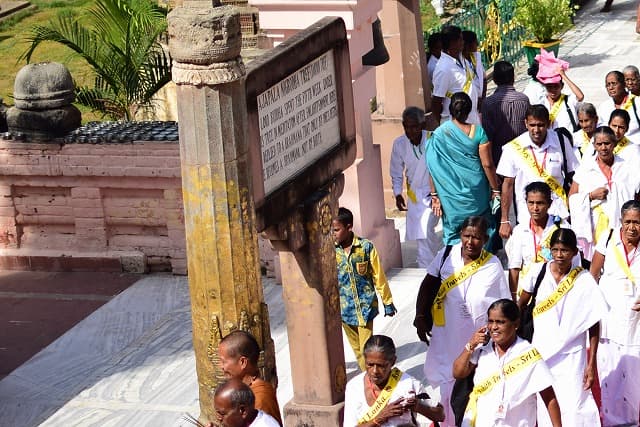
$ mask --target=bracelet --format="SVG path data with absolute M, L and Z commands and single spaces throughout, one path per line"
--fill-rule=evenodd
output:
M 432 192 L 428 194 L 432 197 L 437 197 L 438 195 L 438 193 L 436 192 Z
M 471 353 L 473 352 L 473 350 L 470 343 L 469 342 L 465 344 L 465 350 Z
M 505 220 L 507 221 L 500 221 L 500 224 L 511 224 L 509 220 Z
M 492 189 L 491 191 L 492 193 L 496 193 L 500 194 L 501 192 L 501 190 L 497 189 Z

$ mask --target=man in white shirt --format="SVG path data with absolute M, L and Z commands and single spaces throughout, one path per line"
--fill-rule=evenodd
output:
M 427 268 L 442 245 L 442 239 L 434 232 L 439 219 L 434 215 L 431 208 L 431 189 L 428 169 L 426 164 L 425 153 L 430 133 L 424 130 L 425 122 L 424 110 L 417 107 L 408 107 L 403 111 L 402 122 L 405 133 L 394 140 L 390 161 L 390 172 L 397 208 L 401 211 L 407 211 L 406 222 L 406 240 L 417 240 L 417 263 L 420 268 Z M 402 197 L 403 184 L 406 180 L 407 186 L 407 201 Z
M 217 387 L 214 396 L 214 406 L 218 423 L 223 427 L 280 427 L 279 423 L 271 416 L 259 410 L 256 410 L 254 406 L 255 398 L 250 388 L 239 379 L 232 379 L 223 383 Z M 208 426 L 214 426 L 211 422 Z
M 449 120 L 450 116 L 449 108 L 450 98 L 455 92 L 465 92 L 472 99 L 472 109 L 466 122 L 473 124 L 479 124 L 480 122 L 477 110 L 477 102 L 479 95 L 473 83 L 474 74 L 465 67 L 461 57 L 463 46 L 462 30 L 456 26 L 446 26 L 441 30 L 443 51 L 434 71 L 432 81 L 433 85 L 432 98 L 432 112 L 438 123 Z
M 537 104 L 530 107 L 527 111 L 525 122 L 528 131 L 504 146 L 501 158 L 496 170 L 497 174 L 503 176 L 501 207 L 502 214 L 499 231 L 502 238 L 507 238 L 511 235 L 512 227 L 509 218 L 509 213 L 513 200 L 515 188 L 515 207 L 518 223 L 525 223 L 529 221 L 529 214 L 527 209 L 524 188 L 530 183 L 536 181 L 546 182 L 552 188 L 552 203 L 548 213 L 564 219 L 568 217 L 567 197 L 563 188 L 565 179 L 569 179 L 579 164 L 568 138 L 563 137 L 564 150 L 560 147 L 561 142 L 556 131 L 548 132 L 549 124 L 549 112 L 543 105 Z

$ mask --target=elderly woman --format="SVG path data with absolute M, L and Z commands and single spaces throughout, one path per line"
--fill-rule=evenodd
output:
M 453 364 L 453 374 L 455 378 L 461 379 L 473 374 L 475 387 L 471 394 L 461 426 L 491 426 L 496 425 L 530 427 L 536 426 L 536 397 L 539 392 L 554 426 L 561 426 L 559 407 L 552 386 L 553 378 L 549 369 L 537 350 L 526 341 L 515 335 L 519 325 L 519 308 L 512 300 L 502 299 L 490 304 L 488 311 L 488 323 L 476 331 Z M 497 418 L 501 419 L 500 425 L 495 422 Z
M 640 240 L 640 202 L 631 199 L 622 205 L 621 214 L 621 226 L 613 230 L 608 238 L 601 241 L 596 248 L 591 267 L 591 272 L 601 288 L 610 307 L 608 315 L 602 320 L 600 342 L 597 358 L 598 370 L 602 394 L 603 426 L 639 425 L 640 407 L 640 324 L 640 255 L 638 251 Z
M 346 387 L 345 398 L 344 427 L 367 426 L 383 426 L 387 427 L 396 426 L 414 426 L 415 411 L 434 421 L 441 421 L 443 417 L 442 406 L 429 400 L 422 401 L 422 386 L 416 379 L 394 367 L 396 360 L 396 349 L 393 341 L 390 337 L 383 335 L 372 335 L 365 344 L 364 351 L 366 370 L 349 381 Z
M 606 76 L 605 83 L 607 92 L 610 98 L 602 103 L 598 108 L 598 113 L 600 124 L 605 124 L 610 117 L 612 111 L 616 109 L 622 109 L 627 111 L 632 119 L 627 130 L 627 137 L 636 144 L 640 144 L 640 120 L 637 113 L 640 106 L 634 95 L 630 94 L 626 91 L 624 76 L 622 72 L 618 71 L 611 71 Z
M 463 92 L 458 92 L 451 97 L 450 110 L 452 120 L 444 123 L 435 130 L 427 147 L 427 163 L 433 183 L 432 208 L 435 215 L 443 215 L 443 239 L 446 246 L 459 242 L 460 226 L 466 218 L 473 215 L 483 216 L 492 221 L 490 201 L 500 195 L 500 187 L 493 162 L 491 144 L 481 126 L 466 123 L 472 107 L 471 99 Z M 492 225 L 492 232 L 496 228 Z
M 426 341 L 426 334 L 433 328 L 430 347 L 427 353 L 424 370 L 426 380 L 432 387 L 440 389 L 441 401 L 445 408 L 445 421 L 442 426 L 454 426 L 454 418 L 450 403 L 450 397 L 454 382 L 451 367 L 466 339 L 462 331 L 476 330 L 486 324 L 487 309 L 492 302 L 498 299 L 511 297 L 500 261 L 482 248 L 488 239 L 486 219 L 474 215 L 463 222 L 460 234 L 461 242 L 440 251 L 429 268 L 428 273 L 421 285 L 416 304 L 416 317 L 414 321 L 420 339 Z
M 625 160 L 621 157 L 614 154 L 617 142 L 614 132 L 608 127 L 604 126 L 596 129 L 594 136 L 594 147 L 597 154 L 594 161 L 584 161 L 576 172 L 572 186 L 569 193 L 569 202 L 571 210 L 573 227 L 580 240 L 580 246 L 584 258 L 590 261 L 592 257 L 594 245 L 598 243 L 599 239 L 611 229 L 619 225 L 618 213 L 622 203 L 637 196 L 640 191 L 640 176 L 637 172 L 637 164 Z
M 517 304 L 523 309 L 530 302 L 532 295 L 536 293 L 536 303 L 533 309 L 534 329 L 532 343 L 549 367 L 554 378 L 553 387 L 559 403 L 564 425 L 574 427 L 590 427 L 599 425 L 599 414 L 590 389 L 595 378 L 596 356 L 598 345 L 599 322 L 606 314 L 608 307 L 600 290 L 591 275 L 580 267 L 574 267 L 571 262 L 578 252 L 576 237 L 572 230 L 561 228 L 553 232 L 550 240 L 552 261 L 532 267 L 531 272 L 522 282 L 522 293 Z M 539 406 L 538 415 L 538 426 L 543 427 L 555 424 Z M 588 333 L 590 348 L 588 361 L 586 347 Z
M 592 158 L 595 154 L 593 147 L 593 135 L 597 126 L 598 120 L 597 112 L 595 106 L 590 103 L 584 102 L 578 105 L 577 111 L 578 121 L 580 128 L 578 131 L 573 133 L 574 154 L 581 163 L 584 158 Z

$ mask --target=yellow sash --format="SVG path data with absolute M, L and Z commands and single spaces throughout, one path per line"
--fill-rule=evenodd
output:
M 595 244 L 597 244 L 599 238 L 605 231 L 609 229 L 609 219 L 605 212 L 600 204 L 597 204 L 593 209 L 594 213 L 597 215 L 594 234 L 593 239 Z
M 574 267 L 569 273 L 558 285 L 556 290 L 544 300 L 536 305 L 533 310 L 533 318 L 547 311 L 556 305 L 573 287 L 577 276 L 584 269 L 581 267 Z
M 399 382 L 403 372 L 394 367 L 391 371 L 388 381 L 376 400 L 366 413 L 358 420 L 358 424 L 362 424 L 370 422 L 375 419 L 388 403 L 391 397 L 393 391 Z
M 563 94 L 562 94 L 559 99 L 555 102 L 551 109 L 549 113 L 549 122 L 552 123 L 554 122 L 559 112 L 563 102 L 564 102 L 565 95 Z
M 630 145 L 630 141 L 627 137 L 623 137 L 616 145 L 616 146 L 613 151 L 614 154 L 618 154 L 625 148 Z
M 463 61 L 466 76 L 466 80 L 463 86 L 463 87 L 462 91 L 466 93 L 467 94 L 469 94 L 469 89 L 470 89 L 473 78 L 473 74 L 468 68 L 465 61 L 464 63 Z M 446 97 L 450 98 L 452 97 L 454 93 L 447 91 L 446 93 Z
M 410 184 L 408 179 L 408 177 L 406 181 L 407 189 L 407 195 L 410 200 L 413 204 L 416 204 L 417 202 L 417 197 Z
M 635 95 L 629 93 L 627 99 L 627 100 L 621 107 L 622 109 L 627 110 L 632 106 Z
M 477 402 L 479 397 L 487 393 L 502 380 L 505 380 L 529 366 L 542 359 L 540 354 L 534 347 L 528 351 L 514 358 L 505 365 L 502 372 L 495 372 L 479 384 L 475 385 L 470 395 L 465 413 L 470 414 L 469 418 L 471 426 L 475 426 L 477 415 Z
M 634 276 L 633 275 L 626 261 L 623 257 L 621 252 L 619 248 L 618 248 L 616 244 L 613 249 L 615 256 L 617 262 L 622 270 L 630 281 L 634 284 L 635 284 Z M 625 244 L 623 243 L 621 242 L 621 244 Z
M 420 143 L 418 147 L 418 153 L 417 153 L 414 145 L 412 143 L 412 149 L 415 156 L 420 162 L 423 153 L 420 149 L 422 145 L 422 141 L 430 139 L 432 135 L 433 131 L 426 131 L 424 138 Z M 410 200 L 413 204 L 417 204 L 417 198 L 416 194 L 411 187 L 408 175 L 406 178 L 407 191 L 407 195 Z M 426 149 L 426 143 L 425 145 L 425 151 Z
M 592 146 L 591 141 L 587 134 L 583 129 L 581 132 L 584 140 L 580 148 L 580 151 L 582 155 L 582 157 L 584 157 L 589 146 Z M 615 153 L 615 148 L 614 151 Z
M 523 160 L 528 167 L 546 183 L 547 183 L 555 194 L 568 206 L 567 202 L 567 198 L 562 185 L 558 182 L 556 178 L 552 176 L 544 169 L 540 172 L 536 166 L 536 162 L 530 151 L 529 151 L 518 143 L 516 139 L 510 142 L 510 143 Z
M 444 299 L 449 292 L 480 269 L 491 257 L 491 254 L 483 249 L 478 259 L 477 259 L 470 263 L 465 265 L 442 282 L 435 299 L 432 308 L 433 325 L 441 326 L 445 325 L 444 303 Z

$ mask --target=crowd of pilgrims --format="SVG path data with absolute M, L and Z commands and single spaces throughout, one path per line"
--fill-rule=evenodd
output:
M 385 315 L 395 315 L 391 293 L 371 242 L 352 233 L 352 217 L 338 215 L 334 223 L 338 269 L 343 324 L 363 372 L 348 382 L 345 401 L 345 426 L 415 426 L 417 412 L 444 426 L 639 426 L 640 416 L 640 199 L 640 121 L 636 106 L 640 92 L 640 75 L 635 65 L 610 71 L 602 78 L 608 99 L 596 108 L 568 76 L 569 64 L 543 49 L 528 74 L 532 77 L 523 93 L 514 89 L 514 68 L 504 60 L 494 65 L 493 78 L 498 88 L 488 98 L 475 36 L 447 26 L 430 41 L 429 72 L 433 81 L 431 114 L 414 107 L 408 107 L 403 114 L 404 133 L 393 142 L 390 169 L 397 208 L 407 211 L 406 240 L 417 240 L 419 266 L 428 269 L 417 296 L 414 325 L 421 340 L 429 344 L 424 367 L 424 383 L 438 391 L 439 402 L 428 398 L 422 383 L 397 368 L 394 340 L 384 335 L 372 335 L 371 322 L 378 313 L 376 291 L 382 296 Z M 373 294 L 373 310 L 363 311 L 360 299 Z M 438 124 L 434 131 L 426 130 L 429 116 Z M 507 275 L 497 253 L 506 254 Z M 440 222 L 443 234 L 435 232 Z

